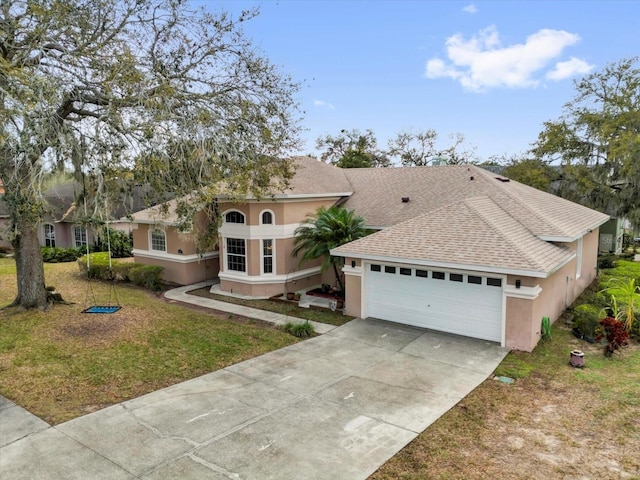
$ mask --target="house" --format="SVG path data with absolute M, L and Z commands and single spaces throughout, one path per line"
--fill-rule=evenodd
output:
M 223 291 L 264 297 L 329 281 L 330 275 L 323 279 L 318 262 L 300 265 L 290 254 L 297 225 L 320 206 L 342 204 L 365 218 L 367 226 L 377 231 L 371 235 L 334 249 L 331 254 L 345 258 L 346 314 L 361 317 L 373 317 L 493 341 L 518 350 L 531 351 L 540 338 L 542 317 L 549 317 L 553 322 L 595 278 L 600 228 L 609 216 L 470 165 L 366 169 L 339 169 L 310 158 L 296 158 L 296 173 L 287 190 L 262 200 L 249 198 L 240 205 L 220 200 L 219 251 L 196 252 L 192 233 L 177 232 L 174 212 L 163 216 L 158 206 L 133 215 L 135 262 L 165 266 L 165 279 L 182 284 L 218 277 Z M 205 228 L 201 217 L 195 228 Z
M 612 217 L 600 227 L 599 244 L 599 253 L 611 253 L 620 254 L 623 250 L 623 241 L 625 226 L 628 222 L 624 218 Z
M 43 192 L 43 196 L 47 204 L 47 209 L 38 231 L 40 244 L 47 247 L 83 247 L 94 242 L 95 232 L 82 223 L 81 218 L 88 216 L 81 206 L 77 207 L 75 203 L 79 193 L 82 192 L 82 185 L 72 181 L 68 181 L 50 188 Z M 108 223 L 110 228 L 130 233 L 131 222 L 121 218 L 132 212 L 136 212 L 146 207 L 142 193 L 142 187 L 138 186 L 133 189 L 131 194 L 122 193 L 120 198 L 110 210 L 114 219 Z

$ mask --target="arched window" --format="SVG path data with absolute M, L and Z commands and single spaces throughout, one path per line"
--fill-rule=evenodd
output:
M 267 224 L 273 224 L 273 216 L 272 212 L 268 211 L 264 211 L 261 216 L 261 223 L 266 225 Z
M 48 224 L 44 224 L 44 242 L 46 247 L 55 247 L 56 245 L 55 233 L 55 229 L 54 225 L 50 224 L 46 223 Z
M 150 234 L 150 244 L 151 250 L 160 251 L 166 252 L 166 236 L 164 231 L 159 229 L 153 229 Z
M 86 228 L 80 225 L 75 225 L 73 230 L 74 236 L 74 241 L 75 247 L 87 246 L 87 232 Z
M 227 213 L 226 212 L 225 219 L 226 223 L 230 223 L 243 224 L 245 223 L 245 219 L 244 215 L 240 212 L 236 211 L 231 211 Z

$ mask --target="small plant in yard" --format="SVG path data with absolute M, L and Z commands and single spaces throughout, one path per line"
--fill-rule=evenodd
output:
M 312 324 L 307 321 L 306 322 L 300 323 L 287 322 L 281 327 L 283 331 L 300 338 L 312 337 L 315 333 L 315 330 Z
M 605 356 L 611 356 L 618 350 L 628 345 L 629 335 L 624 323 L 612 317 L 606 317 L 599 322 L 602 327 L 603 332 L 599 334 L 596 340 L 600 342 L 603 338 L 607 340 L 607 344 L 604 349 Z
M 597 335 L 599 328 L 600 328 L 599 321 L 603 316 L 601 307 L 590 303 L 585 303 L 574 308 L 573 313 L 573 324 L 574 334 L 579 338 L 584 339 L 592 343 Z
M 611 297 L 612 303 L 613 315 L 616 319 L 626 321 L 625 325 L 628 332 L 632 332 L 636 312 L 640 303 L 640 285 L 636 285 L 636 278 L 628 278 L 622 279 L 618 278 L 614 278 L 607 282 L 608 286 L 604 291 Z

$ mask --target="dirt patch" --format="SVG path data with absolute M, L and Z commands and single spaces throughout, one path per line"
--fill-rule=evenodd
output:
M 370 478 L 375 479 L 519 479 L 536 480 L 559 479 L 577 480 L 598 479 L 640 479 L 640 351 L 640 345 L 636 342 L 614 359 L 604 359 L 600 347 L 575 340 L 566 335 L 566 342 L 552 361 L 549 353 L 544 366 L 510 385 L 489 379 L 419 436 Z M 581 348 L 586 354 L 586 369 L 575 369 L 568 366 L 569 352 L 574 348 Z
M 118 331 L 122 322 L 107 321 L 94 319 L 90 319 L 79 324 L 67 325 L 62 326 L 61 331 L 66 335 L 72 337 L 88 338 L 89 337 L 102 337 L 113 334 Z
M 137 307 L 126 307 L 114 314 L 77 314 L 62 318 L 51 325 L 52 329 L 49 335 L 51 339 L 60 342 L 79 342 L 85 345 L 108 344 L 119 341 L 136 338 L 139 332 L 147 330 L 154 319 L 152 315 Z

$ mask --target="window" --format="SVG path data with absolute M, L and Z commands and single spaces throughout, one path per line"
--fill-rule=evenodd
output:
M 75 225 L 77 226 L 74 226 L 74 239 L 75 245 L 76 247 L 85 246 L 87 245 L 87 229 L 79 225 Z
M 227 269 L 233 271 L 246 272 L 246 253 L 245 240 L 243 239 L 227 238 Z
M 482 284 L 482 277 L 477 276 L 473 276 L 469 275 L 467 278 L 468 283 L 475 284 Z
M 400 275 L 412 276 L 412 272 L 410 268 L 400 268 L 400 272 L 399 270 Z
M 385 269 L 385 273 L 389 273 L 394 274 L 396 273 L 396 267 L 390 266 L 385 266 L 384 271 Z
M 159 229 L 155 229 L 151 231 L 151 240 L 150 244 L 151 246 L 151 250 L 160 251 L 166 252 L 166 239 L 165 232 Z
M 428 278 L 428 271 L 424 270 L 416 270 L 416 277 Z
M 434 271 L 432 273 L 432 278 L 434 279 L 443 280 L 445 279 L 445 275 L 444 272 L 440 272 Z
M 262 213 L 262 217 L 261 218 L 262 224 L 273 224 L 273 215 L 271 212 L 267 211 L 266 211 Z
M 54 225 L 50 224 L 44 224 L 44 238 L 45 246 L 48 247 L 55 247 L 56 245 L 55 234 L 55 229 Z
M 225 216 L 225 221 L 228 223 L 244 224 L 245 223 L 245 219 L 244 215 L 240 212 L 236 211 L 230 211 L 232 212 L 228 212 Z
M 381 272 L 381 266 L 376 264 L 372 264 L 370 270 L 374 272 Z
M 273 240 L 269 239 L 262 240 L 263 256 L 263 274 L 269 274 L 273 273 Z
M 498 278 L 487 278 L 487 284 L 488 286 L 492 286 L 501 287 L 502 285 L 502 279 Z
M 455 274 L 451 273 L 449 279 L 454 282 L 462 282 L 463 280 L 463 275 L 459 274 Z

